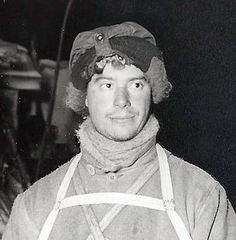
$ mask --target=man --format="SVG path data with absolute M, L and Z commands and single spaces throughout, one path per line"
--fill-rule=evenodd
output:
M 160 102 L 163 98 L 168 96 L 171 86 L 167 79 L 161 52 L 156 45 L 154 37 L 145 29 L 139 25 L 131 22 L 127 22 L 122 24 L 99 28 L 91 31 L 80 33 L 76 38 L 73 45 L 70 58 L 71 82 L 68 88 L 68 94 L 67 105 L 77 112 L 87 117 L 77 132 L 81 147 L 82 154 L 77 155 L 70 161 L 51 174 L 38 181 L 28 190 L 16 199 L 8 225 L 3 239 L 45 240 L 50 239 L 110 239 L 114 240 L 123 239 L 201 239 L 228 240 L 235 239 L 236 233 L 236 217 L 231 205 L 227 199 L 225 191 L 217 181 L 200 169 L 174 156 L 156 143 L 156 135 L 159 129 L 159 125 L 151 110 L 151 105 Z

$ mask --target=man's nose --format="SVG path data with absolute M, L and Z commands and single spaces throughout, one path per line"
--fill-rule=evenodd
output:
M 118 88 L 117 90 L 116 88 L 114 99 L 114 106 L 122 108 L 127 107 L 131 105 L 130 101 L 130 97 L 128 92 L 126 88 Z

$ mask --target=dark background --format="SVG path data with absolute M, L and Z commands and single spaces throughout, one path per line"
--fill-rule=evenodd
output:
M 163 0 L 74 0 L 67 23 L 62 59 L 68 60 L 71 43 L 78 32 L 94 28 L 103 25 L 108 25 L 126 21 L 135 21 L 150 30 L 155 36 L 160 47 L 164 52 L 166 67 L 169 79 L 174 87 L 170 98 L 155 108 L 156 113 L 161 125 L 161 130 L 158 137 L 161 144 L 176 155 L 206 170 L 224 186 L 231 200 L 235 206 L 236 196 L 236 106 L 236 40 L 236 2 L 228 0 L 173 0 L 169 1 Z M 0 38 L 7 41 L 18 43 L 30 49 L 30 41 L 34 39 L 39 58 L 46 58 L 55 59 L 57 51 L 61 26 L 67 1 L 63 0 L 6 0 L 5 3 L 1 2 L 0 13 Z

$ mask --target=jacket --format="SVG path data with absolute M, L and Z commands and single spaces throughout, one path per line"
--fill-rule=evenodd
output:
M 236 215 L 230 203 L 222 186 L 208 174 L 199 168 L 188 163 L 181 159 L 174 156 L 170 153 L 166 151 L 172 181 L 174 198 L 176 211 L 180 217 L 191 236 L 195 240 L 211 239 L 218 240 L 231 240 L 235 239 L 236 233 Z M 72 160 L 62 166 L 52 173 L 38 181 L 29 189 L 24 193 L 19 195 L 14 204 L 11 216 L 4 235 L 3 240 L 15 240 L 19 239 L 30 240 L 34 240 L 38 239 L 41 229 L 54 206 L 55 200 L 62 181 Z M 140 207 L 126 206 L 120 212 L 111 223 L 104 231 L 105 239 L 179 239 L 170 220 L 165 212 Z M 96 174 L 92 166 L 85 163 L 82 156 L 81 161 L 76 168 L 66 194 L 66 197 L 81 194 L 81 187 L 86 193 L 101 192 L 127 192 L 130 187 L 152 162 L 147 164 L 128 168 L 115 174 Z M 71 239 L 86 239 L 90 234 L 90 229 L 87 223 L 82 206 L 77 206 L 60 210 L 49 237 L 50 240 Z M 159 165 L 158 167 L 158 161 L 154 161 L 157 170 L 153 174 L 140 189 L 136 194 L 162 199 Z M 112 206 L 112 204 L 101 204 L 97 205 L 92 205 L 92 209 L 99 223 Z

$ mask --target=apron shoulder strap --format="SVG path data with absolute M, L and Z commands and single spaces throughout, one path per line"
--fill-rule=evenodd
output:
M 41 230 L 38 240 L 46 240 L 48 239 L 55 221 L 59 212 L 60 208 L 60 204 L 63 199 L 65 196 L 70 183 L 72 177 L 76 168 L 81 157 L 81 153 L 78 155 L 77 155 L 73 158 L 71 163 L 65 175 L 58 191 L 56 201 L 53 209 L 48 216 Z
M 77 155 L 72 159 L 72 160 L 71 164 L 70 164 L 68 169 L 61 184 L 57 194 L 56 202 L 61 201 L 65 196 L 71 180 L 72 178 L 79 161 L 80 161 L 82 153 L 81 155 L 81 153 Z
M 167 205 L 172 202 L 172 206 L 173 204 L 173 190 L 169 166 L 166 154 L 163 148 L 158 144 L 156 145 L 158 157 L 160 170 L 161 184 L 162 195 L 163 197 L 164 203 L 168 204 Z
M 178 236 L 180 240 L 192 240 L 192 239 L 182 220 L 175 210 L 175 205 L 174 201 L 173 190 L 170 172 L 167 156 L 163 148 L 158 144 L 156 145 L 158 157 L 160 169 L 161 183 L 162 194 L 163 198 L 163 202 L 165 209 Z

